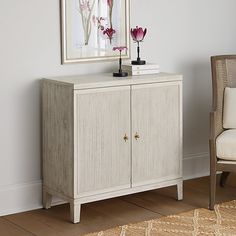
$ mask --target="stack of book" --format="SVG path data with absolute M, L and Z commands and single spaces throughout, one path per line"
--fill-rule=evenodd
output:
M 122 66 L 122 70 L 129 73 L 129 75 L 141 75 L 156 74 L 160 72 L 159 69 L 159 65 L 150 63 L 148 63 L 144 65 L 140 65 L 124 64 Z

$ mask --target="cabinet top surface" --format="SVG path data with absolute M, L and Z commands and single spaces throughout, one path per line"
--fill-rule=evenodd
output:
M 149 75 L 130 76 L 121 78 L 113 77 L 111 73 L 79 75 L 72 76 L 52 77 L 46 78 L 43 80 L 50 81 L 56 83 L 62 83 L 66 85 L 71 86 L 75 89 L 94 88 L 98 87 L 115 86 L 120 86 L 136 84 L 155 83 L 160 82 L 164 82 L 181 81 L 182 79 L 182 75 L 178 74 L 174 74 L 166 73 L 161 72 L 161 73 Z

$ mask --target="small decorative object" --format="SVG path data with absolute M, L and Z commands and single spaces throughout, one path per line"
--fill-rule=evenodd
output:
M 136 26 L 136 28 L 132 29 L 131 28 L 131 32 L 132 40 L 133 38 L 134 42 L 136 42 L 138 46 L 137 47 L 137 60 L 135 61 L 131 61 L 132 65 L 143 65 L 147 63 L 145 61 L 140 59 L 140 45 L 139 47 L 140 42 L 142 42 L 146 34 L 147 30 L 146 28 L 144 29 L 141 27 Z
M 124 64 L 122 65 L 122 69 L 127 72 L 128 72 L 129 75 L 134 75 L 132 76 L 140 75 L 157 74 L 160 72 L 159 67 L 159 65 L 154 63 L 147 63 L 144 65 L 140 65 Z
M 128 73 L 127 72 L 123 72 L 122 69 L 122 52 L 123 50 L 127 50 L 128 48 L 125 46 L 122 46 L 118 47 L 114 47 L 113 50 L 114 51 L 118 50 L 120 52 L 119 63 L 119 72 L 114 72 L 113 75 L 115 77 L 127 77 L 128 75 Z

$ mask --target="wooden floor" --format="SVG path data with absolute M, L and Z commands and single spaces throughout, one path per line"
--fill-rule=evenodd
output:
M 82 205 L 81 223 L 75 225 L 69 222 L 69 205 L 67 204 L 53 207 L 48 210 L 38 210 L 2 217 L 0 219 L 0 236 L 30 236 L 34 235 L 41 236 L 79 236 L 91 232 L 98 231 L 125 224 L 142 221 L 191 210 L 197 208 L 208 208 L 208 195 L 209 177 L 206 177 L 184 182 L 184 201 L 175 201 L 176 193 L 176 187 L 171 187 L 127 196 L 88 204 Z M 236 175 L 231 175 L 225 188 L 217 187 L 217 202 L 224 202 L 236 199 Z

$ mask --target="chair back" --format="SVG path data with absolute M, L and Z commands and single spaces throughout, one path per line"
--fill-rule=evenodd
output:
M 216 113 L 215 122 L 215 129 L 214 131 L 216 135 L 218 135 L 224 130 L 223 127 L 223 105 L 224 91 L 225 87 L 236 87 L 236 55 L 223 55 L 221 56 L 215 56 L 211 57 L 212 80 L 213 94 L 213 109 Z

